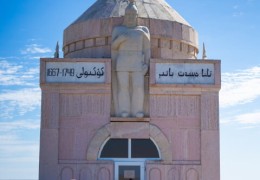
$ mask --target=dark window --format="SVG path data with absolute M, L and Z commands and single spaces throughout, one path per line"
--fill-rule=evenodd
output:
M 128 139 L 109 139 L 103 148 L 103 149 L 100 156 L 102 158 L 128 158 Z
M 100 158 L 128 158 L 129 148 L 131 148 L 131 157 L 129 158 L 160 158 L 158 150 L 156 146 L 151 139 L 132 139 L 131 142 L 130 147 L 128 147 L 129 139 L 109 139 L 104 146 L 100 155 Z
M 134 158 L 159 158 L 159 154 L 157 148 L 153 142 L 149 139 L 132 139 L 132 143 L 131 150 L 132 154 L 131 157 Z

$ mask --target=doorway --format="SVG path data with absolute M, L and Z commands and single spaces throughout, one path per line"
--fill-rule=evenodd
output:
M 114 173 L 115 180 L 145 180 L 145 160 L 160 160 L 160 153 L 157 146 L 152 139 L 127 139 L 109 138 L 104 143 L 99 153 L 99 160 L 113 160 L 115 163 Z
M 115 162 L 115 180 L 144 180 L 144 162 Z

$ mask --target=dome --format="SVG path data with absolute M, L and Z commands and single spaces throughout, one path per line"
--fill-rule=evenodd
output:
M 189 24 L 182 16 L 163 0 L 136 0 L 136 2 L 135 3 L 139 11 L 138 17 L 142 18 L 157 19 L 173 21 L 179 22 L 179 23 L 190 26 Z M 87 20 L 94 19 L 102 19 L 112 17 L 120 17 L 124 16 L 125 10 L 128 4 L 128 0 L 98 0 L 77 19 L 73 24 L 83 22 Z
M 129 2 L 128 0 L 98 0 L 78 18 L 69 26 L 64 30 L 63 49 L 64 53 L 64 57 L 73 58 L 110 58 L 111 56 L 110 48 L 111 42 L 111 36 L 113 28 L 114 27 L 122 23 L 125 10 Z M 195 59 L 198 52 L 198 37 L 197 33 L 183 17 L 163 0 L 134 0 L 138 10 L 138 25 L 143 25 L 149 28 L 151 36 L 151 58 L 174 59 Z

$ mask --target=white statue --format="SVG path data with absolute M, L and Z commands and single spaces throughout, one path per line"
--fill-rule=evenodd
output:
M 117 92 L 114 96 L 114 100 L 117 105 L 118 112 L 119 116 L 124 117 L 137 117 L 139 118 L 144 117 L 144 76 L 147 72 L 149 67 L 150 53 L 150 34 L 148 28 L 143 26 L 137 26 L 138 9 L 135 5 L 133 0 L 131 0 L 125 11 L 124 21 L 122 26 L 118 26 L 113 29 L 112 38 L 112 63 L 116 73 L 117 81 Z

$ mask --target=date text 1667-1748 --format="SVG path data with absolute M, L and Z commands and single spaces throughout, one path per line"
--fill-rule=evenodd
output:
M 47 76 L 59 76 L 63 77 L 70 76 L 74 76 L 75 74 L 75 69 L 73 68 L 66 68 L 62 69 L 58 68 L 48 68 L 47 71 Z
M 97 78 L 101 78 L 99 77 L 104 76 L 104 67 L 99 68 L 95 67 L 91 68 L 93 69 L 88 70 L 88 68 L 82 67 L 81 66 L 81 70 L 76 72 L 77 71 L 73 68 L 61 68 L 63 69 L 57 68 L 49 68 L 47 69 L 47 73 L 46 75 L 50 77 L 68 77 L 68 76 L 72 77 L 76 76 L 76 78 L 87 78 L 91 76 L 96 76 Z
M 106 73 L 105 74 L 106 70 L 105 68 L 106 66 L 104 62 L 47 62 L 46 65 L 45 74 L 46 82 L 53 83 L 104 83 L 106 79 L 105 77 Z

